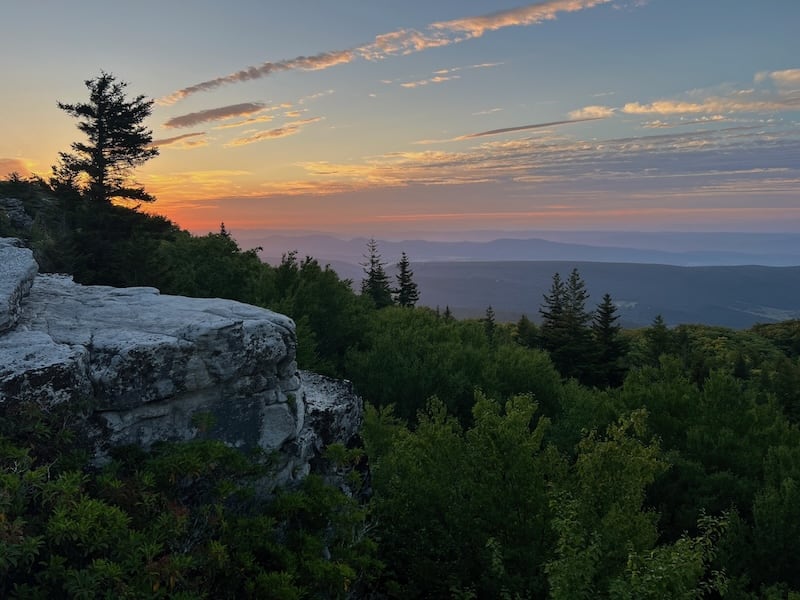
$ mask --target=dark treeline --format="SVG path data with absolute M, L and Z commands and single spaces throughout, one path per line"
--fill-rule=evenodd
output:
M 0 197 L 20 198 L 34 220 L 24 228 L 0 209 L 0 235 L 23 237 L 34 249 L 43 271 L 69 272 L 81 283 L 157 287 L 164 293 L 231 298 L 287 313 L 298 323 L 300 366 L 351 380 L 368 403 L 362 449 L 331 448 L 327 458 L 343 468 L 368 459 L 371 471 L 358 502 L 312 477 L 301 487 L 262 501 L 252 496 L 252 483 L 269 466 L 207 440 L 158 447 L 150 454 L 127 449 L 100 473 L 88 469 L 63 424 L 68 415 L 39 414 L 33 406 L 0 418 L 0 597 L 329 598 L 359 597 L 554 598 L 796 598 L 800 583 L 800 320 L 759 326 L 745 332 L 693 324 L 670 327 L 659 317 L 649 328 L 620 330 L 612 297 L 588 298 L 579 272 L 555 274 L 536 320 L 498 323 L 490 306 L 482 320 L 455 320 L 449 311 L 414 307 L 419 297 L 408 256 L 402 256 L 396 282 L 387 277 L 377 243 L 366 248 L 362 293 L 315 260 L 288 250 L 279 266 L 263 265 L 255 250 L 242 250 L 226 230 L 194 237 L 166 220 L 52 187 L 45 181 L 14 178 L 0 183 Z

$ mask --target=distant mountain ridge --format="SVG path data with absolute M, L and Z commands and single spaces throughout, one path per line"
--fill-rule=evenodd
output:
M 500 320 L 516 320 L 522 313 L 538 321 L 538 309 L 556 271 L 565 276 L 577 267 L 589 287 L 591 308 L 598 303 L 605 292 L 611 293 L 625 326 L 636 327 L 648 325 L 660 313 L 670 325 L 695 322 L 743 329 L 759 322 L 771 322 L 800 317 L 800 234 L 557 232 L 537 232 L 550 237 L 560 236 L 570 242 L 530 237 L 511 237 L 480 241 L 449 241 L 405 240 L 379 241 L 379 249 L 390 274 L 402 251 L 409 256 L 421 294 L 420 304 L 443 310 L 448 305 L 457 317 L 480 317 L 490 304 Z M 322 264 L 330 264 L 342 278 L 352 279 L 357 290 L 361 277 L 367 238 L 342 239 L 326 234 L 289 235 L 284 233 L 240 232 L 235 235 L 243 247 L 262 246 L 261 258 L 274 263 L 290 249 L 315 258 Z M 588 239 L 595 244 L 576 243 Z M 620 246 L 609 245 L 618 239 Z
M 729 266 L 740 265 L 793 266 L 800 265 L 800 234 L 674 234 L 651 234 L 619 233 L 620 245 L 607 245 L 612 235 L 587 232 L 562 232 L 560 236 L 572 239 L 594 239 L 597 244 L 557 241 L 535 237 L 522 238 L 516 237 L 500 238 L 487 241 L 432 241 L 426 240 L 378 241 L 383 258 L 392 264 L 405 251 L 413 262 L 445 261 L 527 261 L 554 260 L 662 264 L 680 266 Z M 363 261 L 367 238 L 344 239 L 325 234 L 290 235 L 279 233 L 242 231 L 234 234 L 244 247 L 261 246 L 263 257 L 274 260 L 289 250 L 297 250 L 301 256 L 313 256 L 322 262 L 337 261 L 355 264 Z M 680 246 L 693 248 L 689 250 L 677 250 Z M 703 236 L 711 238 L 704 244 Z

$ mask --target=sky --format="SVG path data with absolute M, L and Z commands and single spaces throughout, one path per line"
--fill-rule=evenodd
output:
M 57 108 L 57 102 L 77 103 L 89 97 L 84 82 L 106 71 L 129 83 L 127 92 L 156 100 L 147 123 L 161 154 L 137 170 L 134 176 L 158 200 L 143 209 L 165 215 L 190 231 L 257 229 L 306 230 L 380 237 L 409 231 L 425 235 L 463 230 L 800 231 L 800 0 L 553 0 L 531 4 L 502 0 L 372 1 L 119 0 L 2 0 L 0 47 L 3 81 L 0 102 L 0 174 L 48 175 L 59 154 L 82 137 L 73 118 Z

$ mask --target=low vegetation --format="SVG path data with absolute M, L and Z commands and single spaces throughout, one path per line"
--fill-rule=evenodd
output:
M 620 330 L 610 296 L 592 304 L 577 271 L 555 275 L 537 322 L 498 323 L 489 306 L 483 319 L 457 320 L 448 312 L 419 307 L 409 264 L 396 287 L 385 275 L 377 246 L 368 250 L 366 265 L 380 276 L 356 292 L 331 269 L 289 250 L 277 267 L 261 263 L 255 250 L 242 250 L 226 230 L 194 237 L 167 220 L 53 187 L 50 182 L 12 178 L 0 184 L 0 197 L 19 198 L 34 218 L 32 228 L 21 227 L 0 210 L 0 235 L 23 237 L 34 249 L 43 271 L 68 272 L 83 284 L 152 285 L 166 293 L 233 298 L 290 314 L 298 324 L 301 366 L 353 381 L 368 403 L 362 450 L 330 449 L 332 460 L 369 462 L 370 473 L 358 502 L 310 476 L 302 487 L 262 500 L 253 495 L 253 482 L 264 475 L 265 463 L 209 441 L 159 446 L 149 453 L 123 448 L 105 470 L 90 470 L 59 415 L 39 415 L 34 407 L 24 407 L 0 421 L 0 598 L 151 598 L 417 598 L 800 598 L 800 574 L 800 323 L 793 321 L 739 331 L 699 325 L 669 327 L 661 318 L 641 330 Z

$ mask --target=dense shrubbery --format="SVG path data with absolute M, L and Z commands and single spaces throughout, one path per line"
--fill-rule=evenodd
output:
M 661 319 L 639 331 L 618 331 L 609 299 L 590 312 L 577 273 L 550 291 L 541 328 L 525 317 L 515 324 L 496 323 L 490 310 L 484 320 L 460 321 L 426 308 L 378 305 L 354 292 L 329 269 L 289 252 L 277 268 L 262 264 L 254 251 L 242 251 L 225 231 L 194 238 L 165 220 L 109 205 L 91 207 L 81 196 L 55 196 L 43 182 L 0 182 L 0 194 L 22 198 L 36 213 L 33 230 L 22 233 L 0 214 L 0 234 L 26 235 L 45 270 L 72 271 L 79 282 L 154 286 L 170 293 L 233 298 L 283 311 L 298 321 L 301 365 L 351 379 L 370 404 L 363 435 L 371 469 L 371 499 L 360 505 L 310 477 L 302 489 L 282 492 L 269 502 L 255 500 L 248 491 L 263 466 L 213 442 L 163 446 L 146 455 L 130 449 L 100 473 L 83 469 L 85 458 L 63 427 L 51 427 L 32 406 L 1 422 L 0 596 L 35 597 L 408 597 L 697 598 L 798 598 L 789 590 L 800 590 L 800 369 L 797 320 L 740 331 L 698 325 L 669 328 Z
M 312 475 L 296 490 L 280 491 L 269 500 L 253 496 L 254 482 L 270 473 L 263 460 L 253 459 L 216 441 L 202 440 L 179 444 L 162 444 L 149 453 L 134 448 L 120 449 L 111 463 L 100 471 L 88 471 L 76 464 L 69 451 L 74 440 L 64 439 L 63 414 L 38 413 L 35 407 L 27 407 L 25 428 L 19 429 L 19 418 L 0 423 L 0 596 L 6 598 L 259 598 L 345 597 L 349 591 L 368 584 L 380 566 L 375 557 L 375 543 L 367 537 L 366 509 Z M 35 429 L 39 434 L 33 443 L 30 434 Z

